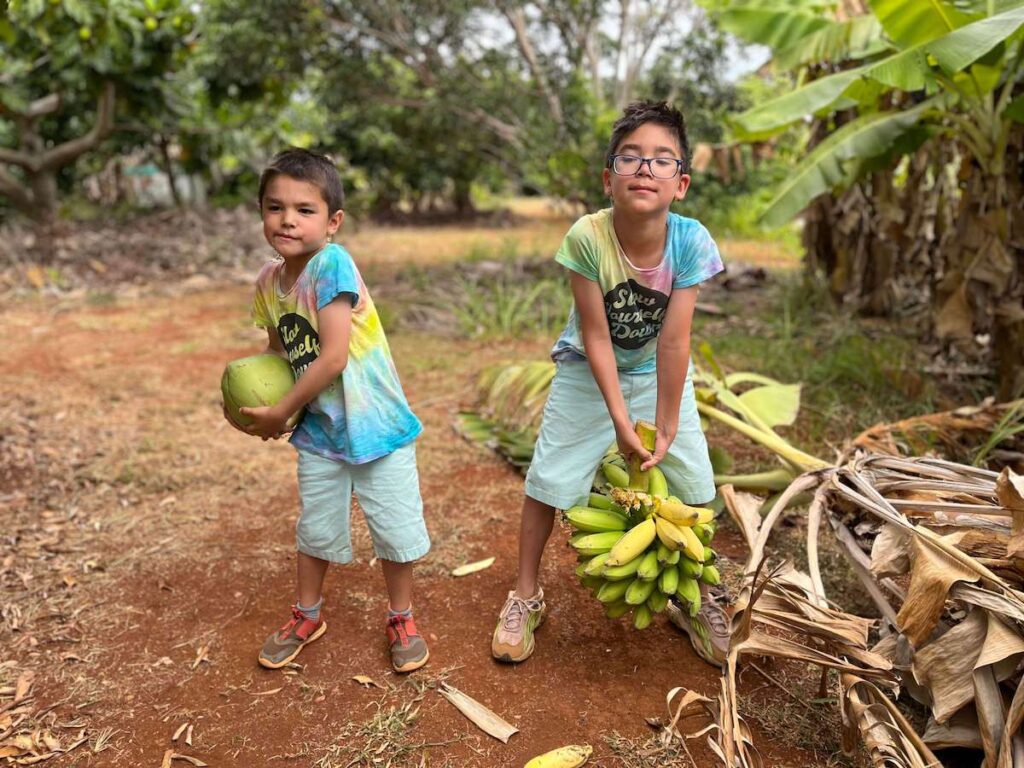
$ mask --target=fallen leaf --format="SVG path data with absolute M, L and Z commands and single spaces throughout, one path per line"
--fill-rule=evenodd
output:
M 88 263 L 91 269 L 98 273 L 102 274 L 107 271 L 107 267 L 101 262 L 94 258 L 89 259 Z
M 975 582 L 980 576 L 950 556 L 915 537 L 913 544 L 913 554 L 910 585 L 906 599 L 897 617 L 898 623 L 913 646 L 919 649 L 926 642 L 937 624 L 944 608 L 950 587 L 958 581 Z
M 495 557 L 490 557 L 482 560 L 466 564 L 457 567 L 451 571 L 451 575 L 455 577 L 459 577 L 467 575 L 489 568 L 495 561 Z
M 203 662 L 209 662 L 208 654 L 209 648 L 209 644 L 203 644 L 197 652 L 196 656 L 190 668 L 194 670 Z
M 283 686 L 278 688 L 272 689 L 266 691 L 256 692 L 252 692 L 251 696 L 252 695 L 257 696 L 263 696 L 272 695 L 277 693 L 283 690 Z
M 518 729 L 472 698 L 446 683 L 442 682 L 439 688 L 439 693 L 453 704 L 461 712 L 484 732 L 507 744 L 510 737 L 519 731 Z
M 189 723 L 185 738 L 185 741 L 188 746 L 192 746 L 193 725 Z
M 14 702 L 18 703 L 28 696 L 33 684 L 35 675 L 30 669 L 22 673 L 17 680 L 15 689 Z
M 999 503 L 1011 512 L 1012 523 L 1010 540 L 1007 545 L 1007 557 L 1024 558 L 1024 477 L 1013 472 L 1009 467 L 1005 467 L 997 478 L 996 485 L 996 493 Z
M 176 730 L 172 736 L 171 741 L 176 742 L 181 735 L 186 729 L 188 727 L 188 723 L 182 723 Z
M 25 278 L 37 289 L 42 289 L 44 286 L 46 281 L 45 274 L 39 266 L 35 265 L 30 265 L 25 271 Z
M 173 665 L 173 660 L 166 656 L 164 656 L 154 662 L 152 666 L 169 666 Z
M 362 675 L 354 675 L 351 679 L 366 687 L 374 686 L 383 689 L 383 686 L 368 676 Z

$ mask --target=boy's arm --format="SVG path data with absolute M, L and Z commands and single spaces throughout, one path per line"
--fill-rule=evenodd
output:
M 320 349 L 319 355 L 306 369 L 290 391 L 275 406 L 255 408 L 244 408 L 239 411 L 252 418 L 254 423 L 245 430 L 265 438 L 277 438 L 291 430 L 285 422 L 333 382 L 342 372 L 347 364 L 351 326 L 352 301 L 350 293 L 342 293 L 318 312 L 319 339 Z M 271 335 L 271 349 L 282 352 L 284 346 L 274 347 L 276 333 Z
M 659 335 L 657 351 L 657 400 L 655 421 L 657 429 L 655 449 L 652 458 L 640 467 L 645 470 L 660 462 L 675 438 L 678 427 L 679 410 L 689 362 L 692 322 L 699 289 L 696 285 L 686 288 L 673 290 L 670 298 L 665 320 Z
M 651 455 L 643 446 L 633 428 L 619 384 L 617 369 L 603 297 L 598 283 L 576 272 L 571 270 L 571 284 L 577 311 L 580 319 L 584 349 L 595 380 L 604 399 L 614 426 L 619 449 L 626 457 L 636 453 L 645 461 L 650 459 Z

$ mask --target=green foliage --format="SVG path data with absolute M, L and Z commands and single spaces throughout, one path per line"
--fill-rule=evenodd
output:
M 553 335 L 565 325 L 573 298 L 562 278 L 540 278 L 527 282 L 502 279 L 494 282 L 475 283 L 460 279 L 455 295 L 453 307 L 461 332 L 469 338 L 515 339 L 532 336 Z

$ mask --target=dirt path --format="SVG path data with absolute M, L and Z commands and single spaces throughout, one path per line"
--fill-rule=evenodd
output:
M 229 430 L 220 417 L 218 381 L 225 360 L 254 351 L 262 338 L 245 323 L 249 288 L 232 286 L 178 297 L 153 297 L 108 306 L 20 304 L 3 312 L 9 347 L 0 380 L 4 394 L 0 453 L 0 554 L 0 689 L 28 671 L 35 672 L 34 715 L 64 747 L 82 737 L 86 743 L 47 764 L 157 767 L 170 747 L 216 766 L 521 766 L 530 756 L 566 743 L 585 742 L 595 746 L 594 766 L 691 765 L 689 758 L 656 749 L 646 718 L 665 718 L 667 690 L 680 685 L 714 696 L 718 673 L 699 661 L 684 637 L 659 619 L 644 633 L 605 618 L 598 603 L 574 582 L 565 530 L 557 531 L 542 573 L 551 612 L 534 658 L 515 669 L 492 662 L 488 645 L 496 614 L 513 579 L 521 478 L 492 456 L 457 439 L 449 426 L 452 414 L 467 397 L 475 372 L 490 361 L 544 354 L 546 342 L 497 346 L 396 332 L 391 341 L 407 393 L 427 428 L 418 448 L 426 511 L 435 548 L 418 569 L 416 615 L 433 649 L 429 667 L 404 679 L 389 671 L 383 635 L 384 588 L 361 517 L 356 525 L 357 563 L 330 571 L 326 592 L 327 635 L 300 655 L 301 668 L 270 673 L 254 662 L 262 637 L 282 622 L 293 595 L 294 458 L 287 443 L 264 443 Z M 435 691 L 442 679 L 478 699 L 521 729 L 506 746 L 481 733 Z M 820 764 L 815 757 L 763 739 L 758 745 L 768 766 Z M 493 568 L 462 579 L 450 578 L 450 567 L 494 555 Z M 702 739 L 688 745 L 697 766 L 716 764 Z M 191 746 L 170 739 L 182 724 L 192 724 Z M 366 675 L 383 687 L 362 687 L 352 676 Z

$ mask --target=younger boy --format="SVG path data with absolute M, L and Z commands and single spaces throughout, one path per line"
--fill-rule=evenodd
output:
M 526 482 L 521 524 L 517 584 L 504 605 L 492 639 L 492 654 L 501 661 L 520 662 L 532 655 L 535 645 L 534 633 L 543 621 L 546 605 L 538 581 L 539 562 L 553 526 L 555 509 L 567 509 L 586 497 L 595 468 L 613 437 L 623 455 L 640 455 L 643 470 L 659 464 L 673 492 L 688 504 L 703 505 L 715 496 L 713 476 L 689 373 L 691 327 L 699 284 L 723 269 L 718 249 L 701 223 L 670 212 L 672 202 L 683 199 L 689 186 L 688 143 L 682 114 L 665 103 L 631 103 L 614 126 L 603 175 L 605 193 L 612 198 L 612 207 L 580 218 L 569 231 L 554 258 L 569 270 L 575 307 L 551 354 L 557 365 Z M 728 648 L 728 619 L 714 599 L 705 593 L 700 615 L 682 620 L 700 657 L 720 664 Z M 646 451 L 633 429 L 636 418 L 655 423 L 657 429 L 654 453 Z
M 263 667 L 280 668 L 295 658 L 304 646 L 325 633 L 321 590 L 328 563 L 347 563 L 353 560 L 349 522 L 352 492 L 357 495 L 364 510 L 376 555 L 380 559 L 389 599 L 386 631 L 394 670 L 407 673 L 425 665 L 430 654 L 412 616 L 412 562 L 429 552 L 430 543 L 423 518 L 414 443 L 423 428 L 406 401 L 375 306 L 348 252 L 329 241 L 343 223 L 343 190 L 339 173 L 327 157 L 297 148 L 277 154 L 260 178 L 259 199 L 265 236 L 278 255 L 259 272 L 252 312 L 255 324 L 268 330 L 268 351 L 287 357 L 297 378 L 293 389 L 275 406 L 240 409 L 254 422 L 243 430 L 267 439 L 280 437 L 290 431 L 289 419 L 306 409 L 290 439 L 298 453 L 298 480 L 301 510 L 297 525 L 297 600 L 286 623 L 267 638 L 257 658 Z

